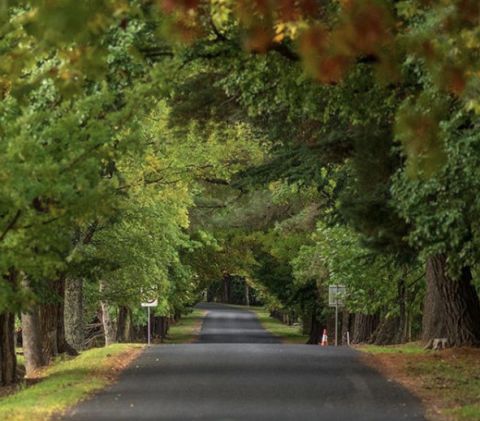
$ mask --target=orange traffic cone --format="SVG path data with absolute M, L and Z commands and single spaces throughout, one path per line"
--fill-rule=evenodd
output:
M 323 332 L 321 344 L 321 346 L 328 346 L 328 340 L 327 329 L 324 329 Z

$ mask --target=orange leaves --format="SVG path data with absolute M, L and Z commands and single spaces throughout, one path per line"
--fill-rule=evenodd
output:
M 374 56 L 376 60 L 380 60 L 382 47 L 392 41 L 391 30 L 393 20 L 390 13 L 380 2 L 373 0 L 350 0 L 342 1 L 343 11 L 340 22 L 331 29 L 318 25 L 309 28 L 304 32 L 300 42 L 300 51 L 309 72 L 320 81 L 324 83 L 336 83 L 340 81 L 357 58 L 365 55 Z
M 244 46 L 246 50 L 257 53 L 265 53 L 269 48 L 273 42 L 274 35 L 269 27 L 262 25 L 253 26 L 246 31 L 244 35 Z
M 331 35 L 327 29 L 321 25 L 317 25 L 304 32 L 300 40 L 299 48 L 308 72 L 323 83 L 337 83 L 342 79 L 350 64 L 350 60 L 347 56 L 334 52 L 331 42 Z
M 193 10 L 199 6 L 200 0 L 160 0 L 161 6 L 166 13 L 172 13 L 179 10 L 182 11 L 186 11 Z
M 339 42 L 344 42 L 346 48 L 350 49 L 352 54 L 377 54 L 380 48 L 385 44 L 391 41 L 393 21 L 390 11 L 385 7 L 384 3 L 373 0 L 351 0 L 345 8 L 344 19 L 337 31 L 337 37 Z
M 460 96 L 463 92 L 466 86 L 467 81 L 465 75 L 464 70 L 458 67 L 452 67 L 444 69 L 443 73 L 444 81 L 444 85 L 448 91 L 455 95 Z
M 170 32 L 176 37 L 178 41 L 185 43 L 191 43 L 202 35 L 202 29 L 200 24 L 201 10 L 201 0 L 158 0 L 158 3 L 161 10 L 171 17 L 170 26 L 171 24 Z
M 407 100 L 397 114 L 396 127 L 397 138 L 401 141 L 407 156 L 407 171 L 409 175 L 414 178 L 421 177 L 429 177 L 442 167 L 445 161 L 445 154 L 444 147 L 439 126 L 439 121 L 441 121 L 448 109 L 444 104 L 438 103 L 431 97 L 424 95 L 414 99 Z
M 438 86 L 455 95 L 462 95 L 471 77 L 464 67 L 473 68 L 471 57 L 479 47 L 478 36 L 473 28 L 470 32 L 460 31 L 480 24 L 480 2 L 476 0 L 444 0 L 440 3 L 429 0 L 422 0 L 402 6 L 405 13 L 394 14 L 392 2 L 385 0 L 335 0 L 340 7 L 338 13 L 327 7 L 335 2 L 313 0 L 222 0 L 222 4 L 229 9 L 236 21 L 245 49 L 257 53 L 265 53 L 279 43 L 295 41 L 304 64 L 308 72 L 321 83 L 339 83 L 354 63 L 362 62 L 375 65 L 375 70 L 383 83 L 397 82 L 401 75 L 399 63 L 409 54 L 425 61 Z M 215 2 L 204 0 L 158 0 L 175 18 L 175 31 L 188 41 L 199 35 L 199 28 L 209 19 L 208 15 L 215 6 Z M 431 15 L 439 36 L 432 36 L 430 30 L 417 34 L 415 25 L 409 26 L 409 21 L 414 19 L 417 13 L 425 18 L 426 14 Z M 459 48 L 453 48 L 456 41 Z M 408 5 L 408 14 L 404 10 Z
M 457 6 L 459 15 L 461 19 L 472 24 L 476 25 L 480 25 L 480 2 L 477 0 L 459 0 Z

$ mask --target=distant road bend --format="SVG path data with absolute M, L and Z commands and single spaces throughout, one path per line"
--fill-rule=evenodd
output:
M 255 421 L 270 420 L 375 421 L 425 421 L 422 408 L 418 401 L 403 388 L 385 378 L 359 361 L 358 353 L 350 349 L 329 347 L 325 348 L 308 345 L 283 345 L 263 328 L 254 314 L 245 310 L 218 304 L 201 304 L 200 307 L 208 311 L 198 343 L 182 345 L 159 345 L 150 347 L 121 376 L 116 384 L 81 404 L 65 419 L 94 421 L 145 420 L 244 420 Z

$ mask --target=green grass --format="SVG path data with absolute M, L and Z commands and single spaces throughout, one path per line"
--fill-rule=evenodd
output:
M 408 344 L 382 346 L 374 345 L 361 345 L 354 347 L 360 350 L 372 354 L 396 354 L 394 353 L 403 354 L 425 354 L 430 353 L 430 351 L 426 351 L 421 343 L 416 342 L 406 343 Z
M 128 344 L 116 344 L 105 348 L 96 348 L 83 352 L 80 356 L 66 360 L 58 360 L 48 367 L 39 372 L 39 382 L 31 386 L 23 386 L 16 393 L 0 399 L 0 419 L 5 421 L 40 420 L 47 420 L 53 415 L 62 413 L 89 395 L 103 388 L 111 382 L 126 360 L 143 346 Z
M 270 316 L 268 310 L 263 307 L 250 307 L 242 306 L 242 307 L 255 313 L 259 319 L 263 327 L 268 331 L 281 339 L 283 343 L 294 344 L 304 344 L 308 341 L 308 336 L 302 334 L 302 330 L 300 326 L 289 326 Z
M 205 311 L 197 309 L 194 309 L 192 312 L 182 317 L 178 322 L 171 326 L 169 330 L 167 339 L 165 341 L 166 344 L 177 344 L 190 343 L 194 342 L 197 338 L 200 330 Z
M 23 354 L 23 348 L 19 347 L 17 347 L 16 349 L 17 355 L 16 353 L 17 366 L 25 367 L 25 358 Z
M 457 417 L 459 420 L 466 421 L 466 420 L 471 421 L 476 421 L 480 420 L 480 404 L 473 404 L 471 405 L 466 405 L 456 409 L 450 411 L 450 413 Z

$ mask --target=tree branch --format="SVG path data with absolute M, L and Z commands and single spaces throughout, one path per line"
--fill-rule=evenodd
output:
M 15 228 L 14 227 L 21 215 L 21 210 L 17 210 L 17 211 L 11 220 L 7 225 L 4 230 L 0 236 L 0 241 L 4 241 L 3 240 L 11 229 Z

